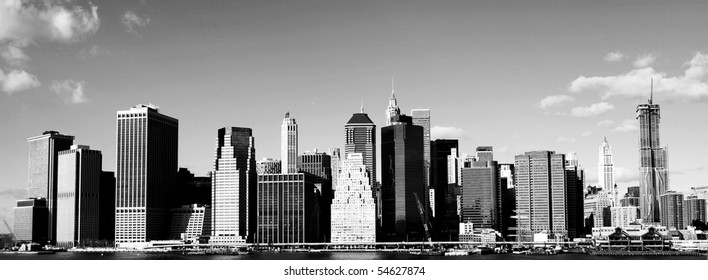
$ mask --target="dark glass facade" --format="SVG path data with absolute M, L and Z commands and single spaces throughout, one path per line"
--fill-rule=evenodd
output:
M 330 237 L 331 215 L 331 205 L 333 197 L 331 161 L 331 156 L 324 153 L 313 152 L 298 156 L 298 171 L 311 175 L 312 181 L 320 194 L 315 201 L 319 210 L 315 209 L 315 213 L 319 216 L 319 223 L 320 227 L 317 239 L 328 241 Z
M 381 208 L 382 206 L 381 229 L 380 240 L 392 242 L 403 241 L 423 241 L 426 237 L 424 226 L 427 221 L 425 217 L 430 204 L 425 200 L 426 196 L 423 149 L 423 127 L 412 125 L 410 117 L 400 116 L 392 125 L 381 128 L 382 144 L 382 185 Z
M 274 174 L 258 175 L 257 196 L 257 230 L 254 243 L 268 244 L 273 243 L 288 243 L 321 242 L 316 239 L 319 227 L 317 218 L 315 200 L 317 192 L 310 176 L 302 173 L 294 174 Z
M 460 187 L 457 182 L 449 182 L 448 173 L 450 169 L 448 165 L 449 160 L 448 156 L 458 157 L 457 151 L 458 147 L 458 140 L 442 139 L 432 140 L 431 149 L 430 178 L 430 187 L 435 190 L 435 211 L 436 215 L 434 218 L 435 239 L 442 241 L 454 241 L 458 239 L 459 229 L 459 218 L 457 214 L 457 204 L 456 189 Z M 456 154 L 451 154 L 454 148 Z M 453 173 L 457 169 L 453 167 Z

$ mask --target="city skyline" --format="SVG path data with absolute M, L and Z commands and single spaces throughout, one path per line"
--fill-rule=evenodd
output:
M 86 18 L 100 18 L 100 24 L 78 28 L 67 37 L 0 30 L 0 47 L 4 54 L 13 47 L 32 59 L 15 58 L 25 65 L 1 61 L 3 91 L 0 95 L 0 130 L 14 132 L 0 141 L 0 152 L 11 160 L 0 163 L 0 171 L 9 181 L 0 187 L 0 218 L 12 221 L 12 205 L 27 194 L 27 138 L 50 129 L 75 136 L 76 140 L 104 152 L 104 170 L 116 171 L 115 111 L 137 104 L 152 102 L 161 106 L 165 113 L 180 120 L 179 165 L 201 175 L 209 171 L 213 160 L 213 131 L 224 126 L 252 127 L 256 140 L 257 159 L 279 157 L 278 127 L 283 112 L 290 111 L 298 118 L 301 151 L 341 147 L 341 125 L 364 103 L 365 111 L 380 128 L 385 124 L 384 114 L 390 94 L 390 76 L 396 76 L 396 96 L 402 109 L 429 108 L 432 112 L 431 139 L 460 138 L 460 153 L 472 154 L 475 146 L 492 145 L 499 163 L 512 163 L 514 156 L 530 150 L 576 151 L 588 177 L 587 183 L 596 185 L 596 145 L 605 135 L 612 144 L 619 194 L 638 182 L 638 144 L 634 109 L 649 96 L 649 78 L 655 78 L 655 101 L 662 106 L 662 144 L 670 146 L 671 190 L 688 191 L 690 187 L 708 185 L 704 179 L 706 151 L 692 144 L 708 141 L 708 132 L 693 120 L 705 118 L 705 75 L 700 70 L 706 68 L 706 39 L 699 36 L 706 4 L 686 2 L 681 5 L 657 4 L 643 6 L 562 4 L 550 10 L 567 12 L 569 19 L 530 7 L 524 14 L 492 4 L 476 4 L 372 3 L 315 5 L 315 16 L 298 4 L 275 3 L 262 5 L 215 2 L 203 7 L 181 1 L 171 8 L 164 5 L 94 1 L 96 12 L 84 1 L 63 6 L 82 5 Z M 35 76 L 39 85 L 15 92 L 6 82 L 15 69 Z M 603 38 L 602 43 L 576 47 L 586 41 L 570 30 L 580 26 L 584 37 Z M 555 19 L 570 24 L 568 29 L 550 28 L 550 38 L 538 31 L 549 26 Z M 603 31 L 608 26 L 582 27 L 613 18 L 616 33 Z M 11 44 L 20 35 L 36 40 L 36 45 L 26 46 Z M 479 26 L 489 22 L 501 24 L 492 32 Z M 372 15 L 368 24 L 356 17 L 361 13 Z M 247 104 L 243 110 L 227 110 L 232 104 Z M 455 36 L 470 30 L 476 39 Z M 450 18 L 446 23 L 434 23 L 445 14 Z M 536 40 L 524 35 L 528 30 L 542 39 Z M 256 16 L 270 13 L 267 24 Z M 515 27 L 531 19 L 535 22 L 520 29 Z M 664 41 L 679 41 L 681 46 L 667 46 Z M 346 48 L 328 41 L 350 42 Z M 698 85 L 696 91 L 680 86 L 688 84 Z M 2 13 L 14 8 L 3 2 Z M 477 10 L 500 17 L 502 23 Z M 665 31 L 682 26 L 683 33 Z M 669 15 L 683 14 L 679 21 Z M 633 21 L 620 21 L 627 14 Z M 2 17 L 2 24 L 14 18 Z M 637 40 L 625 40 L 628 33 Z M 366 41 L 378 42 L 368 48 Z M 601 15 L 596 20 L 586 14 Z M 429 23 L 429 29 L 417 30 Z

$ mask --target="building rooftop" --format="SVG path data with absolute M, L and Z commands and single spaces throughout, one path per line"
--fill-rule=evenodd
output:
M 347 123 L 348 124 L 374 124 L 372 120 L 370 119 L 366 113 L 355 113 L 350 119 Z

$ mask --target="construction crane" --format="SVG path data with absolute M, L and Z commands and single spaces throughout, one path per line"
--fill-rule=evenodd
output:
M 3 219 L 3 222 L 9 233 L 10 239 L 14 247 L 15 238 L 14 233 L 13 233 L 11 228 L 8 224 L 6 220 Z M 4 244 L 0 244 L 0 246 L 4 246 Z
M 421 219 L 425 232 L 426 238 L 431 245 L 432 247 L 432 241 L 429 230 L 429 227 L 424 214 L 424 209 L 420 200 L 417 194 L 418 193 L 414 193 L 415 198 L 417 203 L 417 205 Z

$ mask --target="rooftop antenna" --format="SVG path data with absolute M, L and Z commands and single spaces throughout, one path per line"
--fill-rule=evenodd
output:
M 395 97 L 395 93 L 394 80 L 394 76 L 392 76 L 392 97 L 396 98 Z
M 363 98 L 361 98 L 361 105 L 360 109 L 361 111 L 359 112 L 364 113 L 364 111 Z
M 650 95 L 649 104 L 652 104 L 653 102 L 653 78 L 651 78 L 651 86 Z

